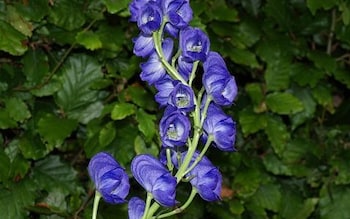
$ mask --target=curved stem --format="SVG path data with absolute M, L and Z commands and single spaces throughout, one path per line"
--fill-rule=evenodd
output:
M 194 198 L 197 193 L 197 189 L 196 191 L 195 187 L 192 187 L 192 191 L 191 191 L 190 195 L 185 203 L 180 207 L 170 212 L 159 215 L 160 216 L 152 217 L 155 219 L 159 219 L 168 217 L 182 212 L 183 211 L 190 205 Z
M 189 86 L 192 86 L 192 83 L 194 79 L 196 74 L 195 74 L 197 70 L 199 62 L 200 61 L 195 61 L 193 64 L 192 70 L 190 75 L 189 82 Z
M 93 204 L 93 210 L 92 219 L 96 219 L 97 218 L 97 214 L 99 203 L 99 202 L 101 198 L 102 197 L 100 193 L 96 190 Z
M 149 192 L 147 192 L 147 195 L 145 208 L 144 213 L 142 219 L 147 219 L 148 217 L 149 210 L 150 208 L 151 202 L 153 198 L 152 194 Z

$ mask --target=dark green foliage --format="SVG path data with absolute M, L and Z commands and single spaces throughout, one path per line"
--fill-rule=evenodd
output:
M 194 13 L 193 25 L 203 28 L 210 36 L 211 48 L 223 55 L 239 86 L 239 95 L 234 105 L 225 109 L 237 122 L 237 153 L 222 153 L 211 147 L 208 155 L 224 174 L 223 200 L 219 203 L 206 203 L 198 197 L 184 214 L 172 218 L 304 219 L 309 218 L 334 219 L 350 219 L 350 131 L 350 75 L 349 71 L 350 59 L 350 3 L 344 0 L 190 0 Z M 7 219 L 41 218 L 90 218 L 93 190 L 86 169 L 89 158 L 99 151 L 110 151 L 127 170 L 134 155 L 141 153 L 159 154 L 158 122 L 162 112 L 153 100 L 154 90 L 139 80 L 141 60 L 132 54 L 132 38 L 138 35 L 135 25 L 128 22 L 128 0 L 119 1 L 107 0 L 0 0 L 0 217 Z M 100 218 L 127 218 L 127 205 L 117 206 L 101 205 Z M 179 200 L 184 199 L 180 190 Z

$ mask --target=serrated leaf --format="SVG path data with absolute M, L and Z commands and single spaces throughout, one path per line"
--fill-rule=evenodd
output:
M 134 149 L 137 155 L 138 154 L 151 154 L 155 156 L 157 156 L 159 152 L 159 150 L 157 146 L 152 142 L 148 144 L 147 144 L 141 136 L 137 136 L 134 141 Z
M 245 170 L 239 171 L 236 175 L 233 182 L 232 187 L 237 193 L 238 196 L 244 198 L 244 199 L 252 196 L 258 189 L 260 185 L 262 177 L 259 171 L 255 169 L 247 169 Z
M 256 55 L 248 50 L 238 49 L 239 48 L 235 48 L 230 51 L 229 56 L 235 63 L 244 65 L 248 66 L 252 68 L 257 68 L 260 66 L 256 58 Z
M 271 153 L 267 154 L 263 157 L 263 163 L 267 171 L 268 171 L 276 175 L 284 175 L 291 176 L 292 174 L 292 173 L 291 169 L 280 160 L 275 154 Z
M 344 153 L 342 157 L 337 157 L 331 160 L 330 165 L 331 163 L 332 168 L 332 172 L 336 173 L 334 182 L 338 185 L 346 185 L 350 184 L 350 174 L 348 170 L 348 168 L 350 164 L 350 159 L 349 161 L 350 154 L 348 153 Z
M 281 93 L 275 92 L 277 93 L 272 93 L 267 95 L 266 98 L 266 103 L 268 108 L 272 111 L 279 114 L 284 115 L 294 114 L 303 110 L 303 105 L 301 101 L 290 93 Z
M 9 175 L 9 167 L 11 164 L 9 157 L 6 154 L 3 150 L 0 150 L 0 183 L 6 181 Z
M 29 49 L 25 54 L 22 59 L 23 68 L 23 72 L 29 82 L 32 82 L 36 84 L 42 81 L 42 80 L 49 72 L 49 68 L 48 59 L 45 53 L 40 49 Z M 35 65 L 32 64 L 35 63 Z
M 30 37 L 32 36 L 33 26 L 33 25 L 18 13 L 15 7 L 8 5 L 7 8 L 7 14 L 6 12 L 7 17 L 7 21 L 18 31 L 24 35 Z
M 157 105 L 154 100 L 154 96 L 143 87 L 138 85 L 134 85 L 136 86 L 128 86 L 124 93 L 124 97 L 126 101 L 130 101 L 134 103 L 140 107 L 144 109 L 152 111 L 157 109 Z
M 250 83 L 245 86 L 245 89 L 249 96 L 252 100 L 253 104 L 256 105 L 256 106 L 261 104 L 263 100 L 264 96 L 261 84 L 259 83 Z
M 18 146 L 21 151 L 22 155 L 27 159 L 31 159 L 36 160 L 42 158 L 47 155 L 50 151 L 50 147 L 46 147 L 38 136 L 32 136 L 27 132 L 19 139 Z
M 211 10 L 207 10 L 206 13 L 210 19 L 215 20 L 222 21 L 226 21 L 233 22 L 238 21 L 238 12 L 236 9 L 228 7 L 226 4 L 226 2 L 222 0 L 218 0 L 215 2 L 216 3 L 211 5 Z
M 102 77 L 101 67 L 94 58 L 84 55 L 77 55 L 69 58 L 66 62 L 62 68 L 62 75 L 61 77 L 62 87 L 57 93 L 55 98 L 58 105 L 67 113 L 69 118 L 79 118 L 79 121 L 86 123 L 86 119 L 79 117 L 79 114 L 81 114 L 90 107 L 94 108 L 94 104 L 100 100 L 99 91 L 94 90 L 90 89 L 90 88 L 94 82 L 101 79 Z
M 125 33 L 122 27 L 108 25 L 104 23 L 99 26 L 97 31 L 96 32 L 102 44 L 102 48 L 105 49 L 115 52 L 116 54 L 123 49 L 123 43 L 125 42 L 126 36 L 125 38 Z M 119 37 L 114 37 L 117 36 Z
M 40 21 L 44 16 L 48 14 L 49 6 L 48 1 L 46 0 L 37 0 L 33 1 L 29 1 L 24 4 L 19 2 L 14 3 L 15 6 L 17 11 L 22 15 L 27 18 L 34 21 Z
M 330 73 L 332 73 L 336 70 L 337 66 L 337 64 L 335 58 L 332 57 L 326 53 L 316 52 L 312 52 L 308 53 L 308 58 L 314 62 L 315 66 L 321 69 L 323 69 Z
M 258 205 L 266 209 L 270 210 L 274 212 L 278 212 L 282 197 L 282 195 L 279 186 L 275 184 L 267 184 L 265 185 L 261 185 L 257 192 L 256 193 L 253 197 L 253 201 L 257 203 L 257 205 Z
M 248 12 L 256 17 L 257 16 L 259 12 L 259 8 L 261 7 L 261 0 L 245 0 L 247 1 L 242 1 L 242 5 Z
M 78 43 L 82 45 L 86 48 L 90 50 L 94 50 L 98 49 L 102 47 L 102 43 L 98 35 L 92 31 L 82 31 L 78 33 L 75 38 Z
M 23 43 L 26 39 L 26 37 L 18 31 L 11 26 L 11 25 L 4 21 L 0 20 L 0 50 L 2 50 L 11 54 L 12 55 L 18 56 L 24 54 L 27 49 L 27 46 Z
M 85 23 L 85 19 L 84 10 L 82 10 L 84 7 L 84 3 L 85 2 L 81 1 L 59 0 L 61 1 L 55 1 L 55 2 L 52 6 L 49 11 L 49 18 L 48 20 L 52 23 L 58 26 L 70 31 L 76 29 L 80 27 Z
M 0 129 L 4 129 L 13 128 L 17 126 L 17 125 L 16 121 L 11 118 L 7 109 L 0 109 Z
M 287 61 L 283 59 L 277 59 L 273 62 L 269 62 L 264 76 L 265 76 L 266 83 L 267 87 L 267 90 L 271 91 L 275 91 L 282 90 L 288 88 L 290 80 L 291 70 L 292 64 Z
M 350 218 L 350 212 L 348 203 L 350 203 L 350 189 L 347 187 L 334 186 L 329 190 L 325 188 L 324 187 L 321 191 L 319 205 L 320 209 L 321 219 L 346 219 Z
M 10 188 L 6 188 L 2 185 L 0 185 L 0 210 L 2 219 L 24 219 L 29 217 L 29 212 L 25 209 L 26 207 L 34 204 L 35 198 L 35 187 L 32 182 L 28 180 L 26 180 L 16 183 L 10 184 Z
M 116 131 L 115 124 L 113 122 L 109 122 L 111 123 L 108 123 L 103 127 L 99 133 L 99 143 L 101 147 L 104 147 L 111 143 L 114 139 L 116 135 Z
M 267 2 L 264 8 L 264 10 L 267 16 L 272 17 L 276 23 L 280 25 L 281 27 L 285 29 L 289 29 L 293 21 L 292 17 L 290 13 L 291 9 L 289 7 L 288 1 L 286 0 L 271 0 Z
M 65 139 L 65 138 L 69 137 L 73 130 L 77 127 L 78 123 L 76 120 L 68 119 L 64 118 L 60 118 L 52 114 L 46 114 L 46 115 L 40 118 L 38 122 L 38 131 L 39 133 L 46 142 L 50 145 L 54 146 L 58 146 L 62 144 Z
M 111 113 L 111 118 L 114 120 L 121 120 L 127 117 L 128 116 L 133 115 L 135 112 L 135 106 L 133 104 L 127 103 L 119 103 L 115 104 L 113 109 Z
M 21 99 L 14 97 L 10 98 L 5 101 L 7 111 L 8 111 L 10 117 L 14 120 L 18 122 L 22 122 L 26 119 L 28 119 L 31 115 L 30 111 L 29 111 L 27 106 Z
M 260 130 L 265 128 L 267 125 L 267 119 L 266 115 L 262 114 L 257 114 L 252 111 L 241 111 L 239 114 L 239 123 L 242 128 L 244 135 L 248 135 L 256 132 Z
M 266 126 L 265 131 L 272 146 L 274 150 L 277 155 L 281 156 L 284 150 L 286 143 L 290 140 L 290 136 L 289 131 L 288 131 L 286 126 L 279 117 L 273 117 L 269 116 L 267 120 L 268 125 Z
M 311 92 L 309 89 L 295 88 L 297 89 L 293 89 L 293 95 L 297 97 L 302 102 L 304 109 L 300 112 L 295 114 L 291 117 L 292 121 L 292 129 L 294 129 L 303 123 L 308 119 L 312 119 L 314 115 L 316 110 L 316 103 L 312 96 Z
M 32 176 L 36 181 L 37 185 L 41 185 L 41 189 L 44 189 L 49 192 L 56 190 L 59 187 L 63 193 L 66 194 L 79 192 L 79 188 L 76 182 L 76 177 L 77 173 L 71 166 L 67 164 L 62 162 L 58 156 L 49 156 L 44 159 L 37 162 L 31 171 L 33 171 Z
M 350 75 L 348 71 L 344 69 L 338 69 L 333 72 L 334 77 L 338 80 L 336 81 L 338 81 L 346 85 L 347 88 L 350 89 Z
M 318 82 L 325 76 L 325 72 L 319 69 L 305 65 L 294 64 L 291 69 L 292 73 L 292 77 L 295 82 L 296 82 L 301 86 L 311 85 L 309 86 L 314 87 L 315 87 Z
M 156 131 L 155 123 L 156 117 L 155 115 L 152 115 L 145 112 L 144 110 L 140 109 L 136 111 L 136 119 L 138 122 L 138 127 L 140 131 L 144 134 L 147 142 L 150 142 L 154 135 L 155 135 Z
M 323 1 L 315 0 L 306 0 L 307 6 L 313 15 L 315 15 L 317 10 L 322 9 L 322 8 L 327 10 L 336 5 L 338 1 L 336 0 L 321 0 Z
M 334 108 L 333 104 L 332 95 L 331 91 L 329 87 L 324 85 L 320 85 L 312 89 L 312 94 L 315 99 L 317 102 L 319 104 L 326 108 L 328 111 L 333 112 L 334 112 Z
M 108 11 L 109 12 L 113 14 L 125 9 L 128 8 L 128 4 L 131 2 L 128 0 L 103 0 L 103 2 L 106 6 Z

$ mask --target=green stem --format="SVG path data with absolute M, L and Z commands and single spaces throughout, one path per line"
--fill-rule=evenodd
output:
M 101 198 L 102 197 L 100 193 L 96 190 L 93 204 L 93 210 L 92 219 L 96 219 L 97 218 L 97 214 L 99 203 L 99 202 Z
M 196 61 L 193 63 L 192 70 L 190 76 L 189 82 L 189 86 L 192 86 L 192 83 L 194 79 L 196 74 L 195 74 L 197 70 L 199 62 L 200 61 Z
M 190 205 L 194 198 L 197 193 L 197 189 L 196 191 L 195 187 L 192 187 L 192 190 L 189 197 L 185 203 L 180 207 L 170 212 L 162 214 L 158 216 L 151 218 L 154 219 L 159 219 L 168 217 L 182 212 Z
M 147 195 L 145 208 L 144 213 L 142 219 L 146 219 L 150 217 L 148 217 L 149 210 L 151 203 L 151 202 L 153 198 L 152 194 L 149 192 L 147 192 Z
M 205 104 L 202 112 L 201 117 L 200 127 L 202 127 L 207 114 L 207 111 L 211 101 L 212 101 L 212 99 L 211 95 L 207 95 L 206 103 Z
M 162 64 L 165 68 L 169 75 L 175 79 L 181 81 L 183 84 L 188 85 L 186 81 L 184 79 L 177 71 L 165 58 L 162 48 L 162 40 L 161 40 L 164 27 L 168 20 L 164 19 L 161 27 L 159 31 L 153 32 L 153 35 L 152 35 L 155 47 L 155 49 Z
M 187 175 L 201 160 L 205 154 L 209 147 L 213 141 L 214 139 L 213 135 L 209 135 L 205 145 L 201 152 L 197 157 L 193 163 L 191 165 L 185 172 L 184 175 Z
M 159 209 L 160 205 L 156 202 L 155 201 L 149 209 L 146 219 L 154 218 L 153 217 L 154 213 Z
M 174 168 L 172 161 L 171 155 L 171 151 L 168 147 L 166 150 L 167 164 L 167 166 L 170 172 L 174 171 L 173 170 L 173 166 Z

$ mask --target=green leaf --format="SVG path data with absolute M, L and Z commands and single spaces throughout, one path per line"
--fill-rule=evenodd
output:
M 39 21 L 45 17 L 48 13 L 49 7 L 48 1 L 46 0 L 36 0 L 34 1 L 29 1 L 25 3 L 14 3 L 15 6 L 17 11 L 22 15 L 27 18 L 34 21 Z
M 22 59 L 23 68 L 23 72 L 25 75 L 28 81 L 36 84 L 41 82 L 44 77 L 49 73 L 49 68 L 48 59 L 46 55 L 41 49 L 37 49 L 33 50 L 34 49 L 29 49 L 25 54 Z M 32 64 L 35 63 L 35 65 Z
M 350 174 L 348 170 L 348 168 L 350 164 L 350 159 L 349 161 L 350 154 L 348 153 L 344 153 L 342 157 L 334 157 L 331 161 L 330 163 L 332 167 L 332 172 L 336 173 L 335 176 L 335 184 L 340 185 L 346 185 L 350 184 Z
M 333 104 L 332 93 L 330 87 L 326 85 L 318 85 L 318 86 L 312 89 L 312 94 L 315 99 L 317 102 L 319 104 L 326 108 L 328 111 L 333 112 L 334 112 L 334 108 Z
M 291 169 L 280 160 L 277 156 L 272 153 L 267 153 L 263 158 L 263 163 L 267 171 L 268 171 L 276 175 L 284 175 L 291 176 L 292 174 L 292 173 Z
M 266 98 L 266 103 L 268 108 L 272 111 L 279 114 L 284 115 L 294 114 L 303 110 L 303 105 L 301 101 L 290 93 L 281 93 L 275 92 L 277 93 L 272 93 L 267 95 Z
M 61 1 L 55 1 L 55 2 L 52 6 L 49 11 L 49 16 L 48 20 L 52 23 L 67 30 L 72 30 L 76 29 L 80 27 L 85 23 L 84 7 L 84 1 L 59 0 Z
M 312 119 L 315 113 L 317 104 L 312 96 L 311 92 L 309 89 L 305 89 L 297 87 L 296 89 L 293 89 L 293 95 L 297 97 L 302 102 L 304 109 L 300 112 L 295 114 L 291 116 L 292 122 L 292 129 L 294 129 L 305 122 L 306 120 L 311 119 Z
M 242 5 L 248 12 L 256 17 L 257 17 L 260 8 L 262 3 L 261 0 L 245 0 L 247 1 L 242 1 Z
M 261 185 L 260 187 L 253 197 L 253 201 L 257 203 L 257 205 L 274 212 L 278 212 L 281 203 L 282 197 L 282 195 L 279 186 L 275 184 L 268 184 L 264 185 Z
M 350 89 L 350 75 L 348 71 L 344 69 L 338 69 L 333 72 L 333 76 L 337 79 L 336 80 L 346 85 L 347 88 Z
M 350 218 L 350 212 L 348 203 L 350 203 L 350 188 L 346 187 L 335 186 L 328 189 L 324 187 L 321 191 L 320 198 L 319 206 L 320 208 L 321 219 L 346 219 Z
M 138 122 L 138 126 L 139 130 L 143 133 L 145 137 L 147 142 L 150 142 L 154 136 L 156 132 L 155 121 L 157 116 L 146 113 L 144 110 L 140 109 L 136 111 L 136 119 Z
M 82 45 L 86 48 L 90 50 L 94 50 L 98 49 L 102 47 L 102 43 L 98 35 L 92 31 L 85 31 L 83 30 L 77 34 L 75 38 L 78 43 Z
M 133 115 L 135 112 L 135 106 L 133 104 L 127 103 L 119 103 L 115 104 L 113 109 L 111 113 L 111 118 L 114 120 L 121 120 L 127 117 L 128 116 Z
M 325 70 L 329 73 L 332 73 L 336 71 L 337 65 L 335 58 L 332 57 L 325 53 L 319 52 L 311 52 L 309 53 L 308 54 L 308 58 L 314 62 L 315 66 L 321 69 Z
M 306 2 L 308 7 L 313 15 L 315 15 L 317 10 L 322 9 L 322 8 L 326 10 L 330 9 L 331 8 L 337 4 L 339 2 L 336 0 L 321 0 L 323 1 L 315 0 L 307 0 Z
M 62 194 L 77 193 L 81 188 L 77 186 L 76 180 L 77 172 L 71 166 L 67 164 L 62 162 L 58 156 L 47 156 L 46 158 L 37 162 L 33 168 L 32 176 L 35 180 L 38 185 L 40 185 L 40 188 L 45 190 L 49 192 L 54 191 L 59 188 L 64 193 Z
M 261 84 L 257 83 L 250 83 L 245 86 L 245 89 L 249 96 L 251 98 L 254 105 L 254 111 L 258 113 L 263 112 L 266 110 L 266 106 L 263 102 L 264 96 Z
M 7 17 L 7 21 L 18 31 L 24 35 L 30 37 L 32 36 L 33 26 L 33 25 L 18 13 L 15 7 L 8 5 L 7 8 L 7 14 L 6 12 Z
M 103 2 L 106 6 L 109 13 L 110 12 L 112 14 L 120 12 L 122 10 L 127 9 L 130 2 L 129 0 L 103 0 Z
M 309 85 L 312 87 L 315 87 L 318 82 L 325 76 L 325 72 L 319 69 L 305 65 L 298 64 L 294 64 L 291 69 L 292 73 L 292 77 L 294 81 L 298 83 L 300 86 L 304 86 Z
M 274 117 L 270 116 L 267 120 L 268 125 L 266 126 L 265 131 L 272 146 L 274 150 L 277 155 L 281 156 L 284 151 L 284 150 L 286 143 L 290 140 L 290 136 L 289 131 L 288 131 L 286 126 L 279 117 Z
M 154 97 L 152 93 L 147 91 L 144 87 L 138 85 L 134 85 L 132 86 L 128 86 L 124 91 L 122 94 L 125 101 L 130 101 L 134 103 L 140 107 L 147 110 L 153 111 L 159 108 L 154 100 Z
M 24 54 L 27 49 L 27 46 L 23 43 L 26 39 L 26 37 L 18 31 L 11 26 L 11 25 L 4 21 L 0 20 L 0 50 L 10 53 L 12 55 L 18 56 Z
M 120 52 L 123 48 L 123 43 L 124 45 L 126 39 L 125 35 L 125 31 L 120 27 L 118 26 L 114 26 L 103 23 L 99 25 L 98 29 L 96 32 L 102 44 L 102 48 L 115 52 L 117 56 L 117 52 Z M 114 37 L 117 36 L 119 37 Z
M 113 122 L 109 122 L 102 128 L 99 134 L 99 143 L 101 147 L 104 147 L 110 144 L 114 139 L 116 135 L 116 131 L 115 124 Z
M 264 76 L 265 76 L 266 83 L 267 87 L 267 90 L 272 91 L 282 90 L 288 88 L 289 85 L 291 72 L 292 64 L 287 61 L 283 59 L 277 59 L 274 61 L 269 62 Z
M 225 21 L 234 22 L 238 21 L 238 11 L 233 8 L 231 8 L 228 6 L 227 6 L 225 1 L 223 0 L 216 0 L 215 3 L 210 6 L 210 10 L 207 10 L 206 13 L 208 17 L 212 20 Z
M 13 97 L 9 99 L 8 99 L 5 101 L 6 107 L 10 117 L 14 120 L 18 122 L 22 122 L 26 119 L 30 118 L 31 114 L 27 106 L 22 100 L 18 98 Z
M 19 140 L 18 145 L 21 152 L 26 159 L 31 159 L 36 160 L 42 158 L 48 154 L 51 151 L 50 148 L 45 146 L 41 140 L 38 135 L 33 136 L 28 132 L 26 132 Z
M 83 117 L 79 116 L 87 110 L 89 113 L 91 108 L 95 110 L 98 108 L 100 111 L 95 112 L 93 117 L 99 116 L 101 112 L 101 103 L 98 103 L 99 99 L 99 91 L 94 90 L 90 89 L 94 82 L 100 80 L 102 77 L 101 67 L 96 60 L 91 57 L 84 55 L 76 55 L 70 57 L 62 67 L 62 74 L 61 79 L 62 87 L 57 93 L 55 98 L 58 105 L 67 113 L 69 118 L 77 119 L 81 122 L 87 123 L 87 119 Z
M 249 51 L 250 50 L 245 50 L 241 49 L 233 48 L 229 54 L 229 56 L 235 63 L 244 65 L 248 66 L 252 68 L 257 68 L 261 66 L 259 64 L 254 53 Z
M 0 183 L 3 182 L 8 179 L 9 173 L 9 167 L 11 164 L 9 157 L 6 154 L 3 150 L 0 150 Z
M 152 142 L 147 145 L 143 138 L 141 136 L 137 136 L 135 139 L 134 144 L 134 149 L 137 155 L 138 154 L 151 154 L 155 156 L 157 156 L 159 152 L 159 150 L 156 144 Z
M 64 118 L 60 118 L 52 114 L 46 114 L 39 119 L 38 124 L 38 131 L 39 133 L 48 144 L 54 146 L 60 146 L 67 137 L 69 137 L 73 130 L 77 127 L 78 123 L 76 120 L 68 119 Z
M 16 121 L 11 118 L 9 113 L 7 109 L 1 109 L 0 107 L 0 129 L 4 129 L 13 128 L 17 126 L 17 125 Z
M 260 186 L 262 177 L 259 171 L 255 169 L 245 169 L 240 171 L 236 174 L 232 185 L 232 189 L 236 190 L 238 196 L 244 198 L 244 199 L 249 197 L 253 195 L 257 191 Z
M 292 17 L 290 13 L 291 9 L 289 7 L 288 1 L 286 0 L 269 0 L 266 4 L 264 8 L 264 10 L 267 16 L 272 17 L 276 23 L 278 23 L 281 27 L 285 29 L 289 29 L 293 21 Z
M 239 123 L 242 128 L 243 133 L 244 135 L 248 135 L 256 132 L 260 130 L 265 128 L 267 125 L 267 118 L 265 114 L 257 114 L 252 111 L 244 110 L 246 111 L 241 111 L 239 114 Z
M 29 218 L 29 212 L 25 208 L 29 206 L 34 204 L 35 199 L 35 195 L 34 186 L 32 182 L 28 180 L 25 180 L 18 183 L 9 184 L 11 185 L 7 188 L 0 184 L 0 210 L 2 219 L 22 219 Z

